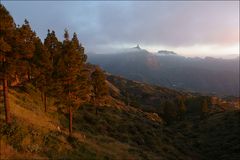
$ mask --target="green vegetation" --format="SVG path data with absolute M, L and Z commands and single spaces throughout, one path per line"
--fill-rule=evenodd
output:
M 62 107 L 68 108 L 69 120 L 69 135 L 72 135 L 72 121 L 73 111 L 85 103 L 92 101 L 96 102 L 104 96 L 108 96 L 107 89 L 108 86 L 105 83 L 105 77 L 101 70 L 95 67 L 87 67 L 86 61 L 87 57 L 84 52 L 84 48 L 79 41 L 76 33 L 74 33 L 71 40 L 67 30 L 65 30 L 63 42 L 58 41 L 54 33 L 56 32 L 48 30 L 48 34 L 43 43 L 31 29 L 29 22 L 25 20 L 22 26 L 16 26 L 11 16 L 4 6 L 0 3 L 0 8 L 1 20 L 5 20 L 0 24 L 1 35 L 0 33 L 1 45 L 0 56 L 1 68 L 0 73 L 2 82 L 3 94 L 3 99 L 5 110 L 5 120 L 9 125 L 11 122 L 11 114 L 8 93 L 8 87 L 11 86 L 24 85 L 24 83 L 30 82 L 41 91 L 41 97 L 46 113 L 47 111 L 47 98 L 55 97 L 56 101 L 62 105 Z M 92 94 L 93 99 L 89 98 Z M 93 79 L 89 79 L 90 76 Z
M 98 106 L 102 106 L 103 105 L 102 102 L 104 98 L 104 97 L 108 95 L 108 87 L 106 81 L 105 83 L 105 79 L 106 79 L 104 74 L 101 70 L 101 69 L 97 67 L 93 73 L 91 75 L 92 90 L 93 92 L 92 97 L 94 106 L 96 107 L 96 114 L 98 114 Z
M 12 108 L 11 114 L 13 118 L 11 125 L 4 123 L 4 113 L 2 104 L 0 117 L 1 127 L 0 131 L 1 141 L 1 157 L 9 159 L 13 158 L 22 159 L 30 158 L 69 159 L 158 159 L 159 157 L 163 159 L 213 159 L 216 157 L 219 159 L 237 159 L 239 156 L 238 149 L 240 140 L 238 136 L 239 111 L 231 111 L 214 114 L 203 119 L 200 117 L 201 113 L 199 111 L 199 117 L 187 117 L 177 123 L 172 123 L 166 126 L 161 118 L 154 113 L 144 112 L 142 110 L 122 104 L 117 100 L 112 99 L 111 105 L 99 107 L 98 115 L 95 114 L 95 107 L 91 104 L 86 104 L 76 110 L 73 116 L 74 121 L 73 126 L 74 131 L 70 138 L 68 134 L 68 112 L 65 108 L 59 109 L 61 104 L 55 104 L 56 98 L 49 98 L 48 103 L 48 110 L 47 114 L 44 110 L 40 96 L 41 92 L 29 83 L 21 87 L 10 89 L 10 104 Z
M 43 44 L 31 29 L 27 19 L 21 27 L 16 27 L 11 16 L 4 7 L 0 5 L 1 20 L 5 21 L 0 26 L 0 42 L 1 79 L 3 83 L 0 110 L 0 159 L 82 159 L 86 160 L 135 159 L 164 159 L 168 160 L 177 159 L 239 159 L 239 111 L 227 109 L 221 112 L 211 109 L 210 97 L 206 97 L 132 81 L 111 75 L 106 75 L 99 67 L 86 63 L 87 58 L 76 34 L 70 39 L 66 29 L 63 42 L 58 41 L 54 31 L 49 31 Z

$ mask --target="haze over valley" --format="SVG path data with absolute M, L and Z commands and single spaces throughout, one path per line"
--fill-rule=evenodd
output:
M 201 58 L 197 57 L 193 58 L 188 58 L 180 55 L 172 51 L 161 50 L 156 53 L 152 53 L 142 48 L 138 45 L 138 46 L 131 48 L 119 50 L 119 51 L 114 53 L 100 54 L 88 54 L 88 61 L 94 64 L 98 64 L 108 72 L 113 74 L 122 76 L 130 79 L 148 83 L 172 88 L 176 89 L 202 93 L 210 95 L 227 96 L 239 96 L 239 56 L 231 59 L 225 59 L 209 57 Z

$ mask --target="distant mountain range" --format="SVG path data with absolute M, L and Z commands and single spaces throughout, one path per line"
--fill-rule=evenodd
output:
M 176 53 L 172 51 L 161 50 L 156 53 L 151 53 L 137 45 L 136 47 L 125 49 L 117 53 L 109 54 L 88 54 L 88 61 L 94 64 L 98 64 L 99 65 L 108 72 L 117 75 L 123 76 L 129 79 L 135 80 L 181 90 L 185 90 L 193 92 L 200 92 L 206 94 L 215 94 L 219 96 L 239 96 L 239 58 L 229 59 L 222 59 L 210 57 L 202 58 L 188 58 L 181 56 Z

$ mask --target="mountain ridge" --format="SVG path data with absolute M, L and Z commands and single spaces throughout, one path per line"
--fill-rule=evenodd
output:
M 100 65 L 104 69 L 109 72 L 113 74 L 123 76 L 129 79 L 134 80 L 138 80 L 140 81 L 172 88 L 177 89 L 182 89 L 190 91 L 199 92 L 207 94 L 215 94 L 219 96 L 226 96 L 230 95 L 239 96 L 239 90 L 238 92 L 239 84 L 239 59 L 233 59 L 207 58 L 188 58 L 181 56 L 177 54 L 171 55 L 158 56 L 143 49 L 131 52 L 125 51 L 116 54 L 100 54 L 88 55 L 89 59 L 88 61 L 94 64 Z

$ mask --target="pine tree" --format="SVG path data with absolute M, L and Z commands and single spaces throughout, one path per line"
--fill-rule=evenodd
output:
M 206 99 L 205 98 L 202 102 L 201 109 L 202 114 L 202 118 L 206 117 L 207 113 L 209 112 L 208 103 Z
M 84 66 L 83 66 L 80 71 L 80 72 L 77 76 L 78 89 L 77 92 L 78 104 L 80 107 L 83 103 L 88 102 L 91 100 L 91 83 L 89 75 L 90 73 L 89 69 L 88 69 Z
M 0 77 L 1 75 L 0 80 L 2 80 L 3 89 L 4 101 L 3 101 L 5 109 L 5 117 L 6 123 L 10 123 L 11 121 L 10 112 L 10 108 L 8 94 L 8 82 L 12 75 L 14 66 L 15 58 L 16 58 L 12 47 L 12 39 L 14 39 L 15 31 L 16 27 L 13 19 L 9 13 L 6 9 L 1 3 L 0 5 L 0 21 L 1 19 L 0 28 L 0 60 L 1 62 Z
M 108 87 L 106 82 L 105 81 L 106 79 L 104 74 L 102 70 L 98 67 L 96 67 L 95 71 L 91 74 L 92 88 L 92 95 L 93 93 L 92 98 L 93 104 L 96 108 L 96 114 L 98 114 L 98 106 L 99 106 L 103 105 L 101 103 L 102 101 L 100 100 L 103 100 L 104 96 L 108 95 Z
M 33 65 L 33 74 L 36 85 L 36 86 L 41 92 L 42 102 L 44 103 L 45 113 L 47 110 L 47 98 L 48 92 L 52 83 L 51 77 L 52 69 L 52 65 L 50 61 L 50 54 L 43 44 L 39 38 L 37 38 L 35 42 L 35 49 L 34 54 L 32 59 Z
M 185 105 L 182 97 L 181 96 L 178 100 L 178 114 L 180 119 L 183 119 L 184 118 L 184 114 L 185 114 L 187 109 Z
M 81 61 L 82 62 L 86 62 L 87 58 L 87 56 L 88 55 L 84 54 L 84 46 L 83 48 L 81 44 L 80 44 L 76 33 L 74 32 L 72 40 L 72 44 L 75 49 L 76 47 L 76 49 L 79 54 Z
M 125 102 L 127 106 L 129 106 L 130 98 L 129 99 L 129 94 L 127 90 L 125 90 L 125 101 L 127 102 Z
M 46 37 L 44 41 L 44 46 L 47 50 L 48 54 L 48 56 L 51 66 L 51 70 L 49 70 L 49 72 L 50 78 L 48 82 L 52 85 L 48 86 L 48 92 L 47 92 L 49 96 L 54 96 L 60 92 L 61 84 L 57 84 L 60 82 L 58 81 L 57 80 L 58 77 L 57 72 L 59 71 L 58 66 L 59 58 L 61 57 L 62 49 L 62 42 L 60 42 L 57 38 L 55 34 L 55 31 L 51 31 L 51 33 L 49 29 L 48 28 L 48 32 Z
M 46 47 L 50 54 L 50 57 L 49 57 L 53 67 L 56 65 L 57 60 L 60 55 L 61 51 L 61 47 L 62 45 L 61 43 L 57 38 L 55 34 L 55 31 L 52 31 L 51 34 L 49 29 L 48 32 L 47 36 L 44 41 L 44 46 Z
M 69 113 L 69 133 L 71 136 L 72 132 L 72 115 L 73 109 L 79 105 L 80 98 L 78 94 L 79 94 L 79 89 L 78 78 L 80 74 L 80 72 L 84 62 L 82 58 L 82 56 L 84 49 L 77 47 L 77 46 L 74 41 L 69 39 L 69 35 L 67 30 L 65 30 L 65 32 L 64 36 L 65 40 L 63 42 L 61 55 L 58 60 L 57 65 L 56 75 L 59 83 L 59 93 L 61 98 L 60 99 L 67 107 L 68 105 Z M 66 99 L 62 100 L 64 99 L 61 97 L 66 97 Z
M 164 114 L 163 112 L 164 115 L 163 116 L 167 123 L 168 124 L 169 124 L 175 120 L 176 120 L 177 114 L 175 103 L 169 100 L 168 100 L 164 102 L 164 106 L 163 110 Z
M 16 52 L 18 53 L 17 70 L 16 74 L 17 73 L 22 75 L 19 76 L 27 75 L 27 79 L 30 80 L 31 80 L 32 74 L 32 69 L 33 65 L 32 60 L 33 54 L 35 50 L 35 44 L 36 36 L 35 32 L 33 32 L 28 21 L 25 19 L 24 23 L 21 27 L 17 28 L 16 35 L 18 37 L 15 41 L 14 47 L 15 51 Z

